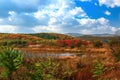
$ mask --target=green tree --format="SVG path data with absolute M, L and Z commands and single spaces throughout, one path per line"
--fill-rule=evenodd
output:
M 8 77 L 9 80 L 13 80 L 13 72 L 14 72 L 18 69 L 19 69 L 22 64 L 23 60 L 23 56 L 22 53 L 17 50 L 15 50 L 12 48 L 6 47 L 2 47 L 0 50 L 0 66 L 4 68 L 4 72 L 2 72 L 2 76 L 4 77 Z
M 92 74 L 93 72 L 93 77 L 97 77 L 99 79 L 97 80 L 101 80 L 101 78 L 100 77 L 107 68 L 105 68 L 105 67 L 98 58 L 98 61 L 94 64 L 93 65 Z

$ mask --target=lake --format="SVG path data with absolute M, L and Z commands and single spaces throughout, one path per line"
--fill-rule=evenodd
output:
M 77 57 L 79 57 L 83 54 L 77 53 L 24 53 L 24 57 L 27 58 L 45 58 L 49 57 L 54 58 L 61 58 L 68 57 L 72 58 Z

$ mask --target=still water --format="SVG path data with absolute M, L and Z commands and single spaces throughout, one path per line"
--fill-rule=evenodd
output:
M 77 55 L 77 56 L 81 56 L 83 54 L 77 53 L 24 53 L 24 57 L 29 58 L 40 58 L 38 57 L 43 58 L 50 57 L 55 58 L 68 56 L 73 57 Z

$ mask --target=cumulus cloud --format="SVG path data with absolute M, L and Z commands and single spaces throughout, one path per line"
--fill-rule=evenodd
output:
M 0 32 L 5 33 L 16 33 L 17 31 L 17 27 L 16 26 L 4 25 L 0 25 Z
M 81 7 L 75 7 L 74 3 L 73 2 L 63 1 L 61 3 L 60 1 L 58 5 L 60 6 L 56 6 L 56 4 L 52 4 L 48 6 L 43 9 L 39 9 L 39 11 L 34 13 L 34 17 L 38 19 L 39 19 L 40 22 L 45 23 L 47 24 L 45 25 L 41 24 L 38 26 L 36 26 L 32 29 L 36 32 L 48 32 L 46 31 L 51 32 L 61 32 L 65 33 L 66 32 L 70 32 L 75 31 L 72 29 L 75 29 L 73 28 L 77 26 L 75 25 L 79 25 L 79 22 L 76 20 L 79 18 L 85 18 L 89 17 L 87 15 Z M 73 7 L 70 6 L 72 5 Z M 42 17 L 42 21 L 41 19 Z
M 19 0 L 0 0 L 0 10 L 2 11 L 0 14 L 0 32 L 22 32 L 24 33 L 29 32 L 27 33 L 34 32 L 53 32 L 62 33 L 75 32 L 87 34 L 98 33 L 112 33 L 116 31 L 116 28 L 111 26 L 110 27 L 109 20 L 108 20 L 102 17 L 102 18 L 95 19 L 91 19 L 86 13 L 80 6 L 76 6 L 74 0 L 37 0 L 31 1 L 33 0 L 27 0 L 23 1 Z M 83 2 L 88 1 L 92 1 L 90 0 L 78 0 Z M 110 15 L 109 11 L 105 13 L 108 15 Z M 103 1 L 99 4 L 103 5 L 104 3 Z
M 34 19 L 34 16 L 26 14 L 27 13 L 23 13 L 19 14 L 13 11 L 9 11 L 8 13 L 10 16 L 6 18 L 3 18 L 0 22 L 0 24 L 7 25 L 21 26 L 24 27 L 32 27 L 40 23 L 38 21 L 35 17 Z
M 113 8 L 116 7 L 120 7 L 120 0 L 99 0 L 99 4 L 102 5 L 107 5 L 105 6 Z
M 111 12 L 107 11 L 104 12 L 104 13 L 109 16 L 110 14 L 111 16 Z
M 56 32 L 61 33 L 59 32 L 65 33 L 70 32 L 74 33 L 75 32 L 85 34 L 94 34 L 99 33 L 97 34 L 108 33 L 113 33 L 118 29 L 109 25 L 109 21 L 108 20 L 104 18 L 94 19 L 86 18 L 82 18 L 84 19 L 77 19 L 78 24 L 74 25 L 74 26 L 71 24 L 61 24 L 53 25 L 49 25 L 49 27 L 47 26 L 37 26 L 32 29 L 36 32 Z
M 60 3 L 59 6 L 57 6 L 55 5 L 57 4 L 53 4 L 46 7 L 45 7 L 44 11 L 43 9 L 41 9 L 37 12 L 34 13 L 34 16 L 39 19 L 42 18 L 44 23 L 46 23 L 48 24 L 44 26 L 44 25 L 35 26 L 33 29 L 35 32 L 58 32 L 62 33 L 75 32 L 86 34 L 103 33 L 112 33 L 117 29 L 109 25 L 109 21 L 108 20 L 104 18 L 94 19 L 90 19 L 81 7 L 77 7 L 73 6 L 74 4 L 74 3 L 62 2 L 64 3 Z M 49 6 L 49 10 L 47 10 L 48 8 Z M 72 5 L 73 7 L 69 6 Z M 56 6 L 56 7 L 57 8 L 53 8 L 55 7 Z M 44 18 L 46 19 L 43 19 Z
M 61 30 L 60 26 L 49 25 L 49 27 L 47 26 L 35 26 L 33 29 L 34 31 L 38 33 L 41 32 L 50 32 L 61 33 L 61 32 L 60 28 Z
M 79 20 L 79 22 L 81 25 L 81 27 L 85 27 L 81 29 L 81 32 L 85 34 L 95 34 L 96 32 L 100 34 L 105 33 L 112 33 L 116 31 L 118 29 L 109 25 L 109 21 L 108 20 L 104 18 L 94 19 L 86 18 L 88 19 L 83 19 Z

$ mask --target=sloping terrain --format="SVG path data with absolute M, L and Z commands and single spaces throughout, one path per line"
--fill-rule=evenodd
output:
M 3 40 L 12 40 L 16 39 L 23 40 L 42 40 L 42 38 L 34 36 L 23 34 L 0 34 L 0 39 Z
M 73 39 L 74 37 L 63 34 L 53 33 L 37 33 L 33 34 L 28 34 L 30 35 L 39 37 L 45 39 L 56 39 L 54 40 L 63 39 Z

